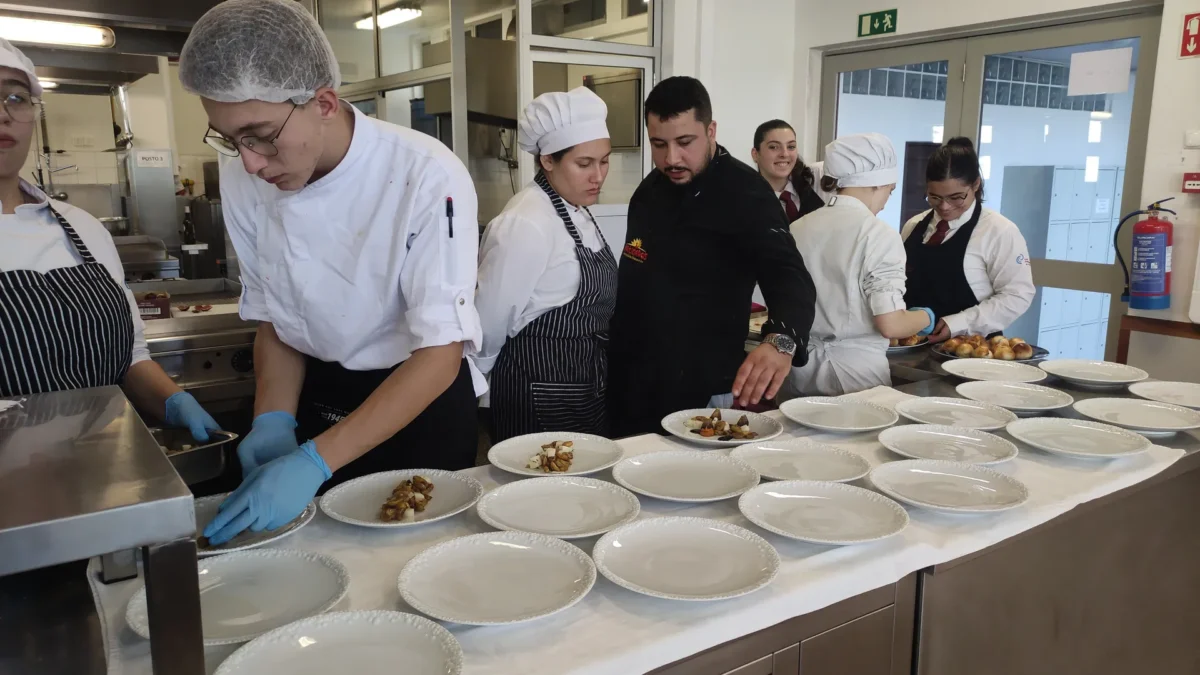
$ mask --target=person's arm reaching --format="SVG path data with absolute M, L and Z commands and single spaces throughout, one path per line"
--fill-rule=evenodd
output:
M 881 221 L 874 221 L 872 226 L 866 230 L 863 249 L 864 257 L 859 284 L 872 312 L 874 325 L 883 337 L 891 339 L 900 339 L 931 332 L 935 324 L 933 312 L 926 308 L 907 309 L 904 300 L 906 277 L 906 255 L 902 239 L 893 229 Z

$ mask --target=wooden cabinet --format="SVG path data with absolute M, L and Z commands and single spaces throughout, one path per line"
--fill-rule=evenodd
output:
M 804 641 L 799 644 L 799 675 L 892 675 L 894 668 L 892 648 L 895 606 L 884 608 Z

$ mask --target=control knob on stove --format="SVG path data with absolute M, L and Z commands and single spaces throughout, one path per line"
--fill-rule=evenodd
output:
M 231 364 L 234 370 L 240 373 L 249 373 L 253 371 L 254 367 L 252 350 L 247 349 L 240 349 L 234 353 L 231 359 Z

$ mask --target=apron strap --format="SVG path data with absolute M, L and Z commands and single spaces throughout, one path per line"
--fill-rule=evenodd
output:
M 564 201 L 558 193 L 553 189 L 544 173 L 539 171 L 534 181 L 547 195 L 577 247 L 582 246 L 582 239 L 572 221 Z M 583 211 L 595 222 L 588 210 L 584 206 Z
M 96 263 L 95 259 L 86 246 L 81 238 L 73 227 L 62 214 L 57 211 L 53 206 L 47 205 L 50 212 L 60 224 L 85 263 Z

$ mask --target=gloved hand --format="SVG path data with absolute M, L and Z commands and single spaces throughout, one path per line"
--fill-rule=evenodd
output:
M 258 415 L 253 421 L 251 430 L 238 446 L 237 452 L 243 471 L 243 477 L 247 479 L 253 470 L 273 460 L 296 450 L 298 443 L 294 432 L 298 423 L 292 415 L 284 411 L 273 411 Z
M 929 323 L 926 328 L 917 333 L 918 336 L 928 336 L 933 332 L 937 323 L 935 314 L 931 309 L 923 307 L 909 308 L 913 311 L 920 310 L 925 312 L 929 319 Z
M 247 528 L 254 532 L 279 528 L 300 514 L 316 494 L 321 485 L 333 474 L 323 459 L 316 451 L 315 443 L 311 439 L 289 453 L 255 469 L 237 489 L 220 505 L 218 514 L 205 528 L 203 533 L 213 545 L 223 544 Z
M 208 431 L 220 430 L 220 426 L 202 407 L 191 394 L 180 391 L 167 398 L 165 404 L 165 422 L 170 426 L 188 428 L 196 442 L 206 442 L 210 439 Z

